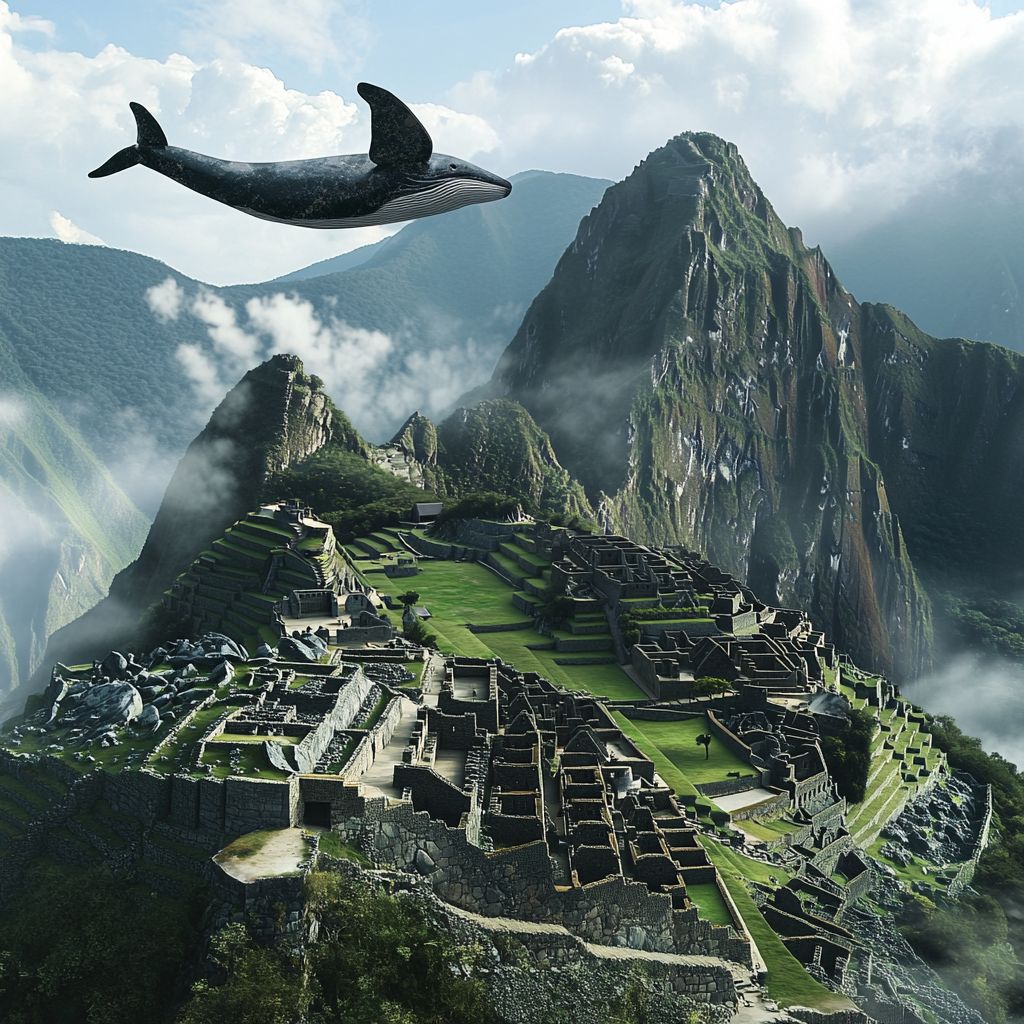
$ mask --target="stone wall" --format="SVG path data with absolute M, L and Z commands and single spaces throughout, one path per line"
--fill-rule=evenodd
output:
M 428 870 L 430 883 L 440 897 L 454 905 L 489 917 L 502 916 L 559 924 L 588 941 L 654 951 L 705 954 L 750 964 L 750 944 L 730 930 L 699 919 L 696 909 L 673 910 L 670 896 L 652 892 L 643 884 L 615 877 L 568 890 L 556 890 L 551 863 L 544 843 L 537 842 L 489 853 L 470 843 L 464 833 L 403 804 L 386 810 L 375 819 L 353 818 L 339 825 L 339 831 L 377 863 L 408 870 Z
M 322 757 L 337 732 L 349 727 L 374 684 L 358 667 L 340 691 L 334 707 L 293 750 L 295 762 L 300 772 L 310 773 Z
M 953 879 L 947 887 L 947 892 L 950 897 L 958 897 L 973 879 L 979 859 L 986 848 L 989 841 L 993 813 L 992 788 L 990 784 L 986 786 L 986 796 L 985 809 L 978 837 L 974 845 L 971 857 L 961 865 Z

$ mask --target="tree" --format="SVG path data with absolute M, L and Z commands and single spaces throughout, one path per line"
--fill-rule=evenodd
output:
M 405 638 L 424 647 L 436 647 L 438 643 L 438 639 L 436 635 L 429 631 L 420 618 L 412 618 L 404 623 L 404 634 Z
M 836 783 L 840 795 L 852 803 L 858 803 L 864 799 L 868 774 L 871 761 L 871 742 L 876 723 L 874 717 L 864 709 L 852 709 L 849 714 L 849 721 L 843 731 L 837 735 L 824 737 L 820 744 L 829 774 Z
M 709 750 L 713 737 L 707 732 L 696 737 L 696 743 L 705 747 L 707 761 L 709 758 Z
M 404 607 L 408 607 L 416 604 L 420 599 L 420 593 L 411 590 L 397 596 Z
M 696 696 L 712 696 L 721 693 L 731 692 L 734 688 L 734 684 L 726 679 L 718 677 L 702 677 L 695 680 L 692 689 Z
M 297 963 L 282 951 L 258 947 L 253 944 L 244 926 L 236 923 L 228 925 L 214 937 L 211 943 L 211 957 L 226 976 L 224 983 L 216 986 L 206 981 L 197 982 L 193 989 L 193 997 L 179 1018 L 179 1024 L 290 1024 L 304 1013 L 309 1001 L 309 995 Z

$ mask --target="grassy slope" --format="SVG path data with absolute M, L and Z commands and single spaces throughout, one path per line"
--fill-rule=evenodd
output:
M 554 650 L 529 650 L 530 645 L 542 645 L 550 641 L 531 629 L 486 633 L 472 633 L 467 626 L 522 623 L 529 617 L 512 602 L 513 590 L 493 572 L 478 563 L 420 559 L 420 572 L 414 577 L 390 580 L 381 573 L 369 572 L 367 579 L 376 589 L 396 595 L 410 589 L 420 593 L 420 601 L 432 614 L 427 627 L 436 634 L 444 651 L 472 657 L 488 658 L 499 657 L 523 671 L 534 671 L 563 686 L 584 690 L 612 699 L 631 699 L 644 696 L 639 689 L 617 665 L 572 666 L 556 664 Z M 357 566 L 363 573 L 383 565 L 380 561 L 357 558 Z M 377 537 L 378 549 L 384 545 Z

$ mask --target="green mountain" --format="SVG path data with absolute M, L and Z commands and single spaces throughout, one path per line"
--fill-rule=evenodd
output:
M 960 566 L 970 580 L 1008 590 L 1024 576 L 1021 517 L 1024 361 L 990 344 L 934 340 L 889 306 L 860 305 L 842 286 L 822 254 L 781 223 L 733 146 L 708 134 L 683 134 L 652 154 L 587 217 L 501 359 L 488 392 L 520 401 L 549 435 L 564 467 L 584 484 L 604 521 L 639 539 L 690 545 L 747 580 L 769 602 L 804 607 L 858 661 L 906 678 L 927 665 L 932 645 L 932 603 L 920 577 L 937 597 L 951 585 L 950 563 Z
M 264 503 L 293 497 L 314 508 L 342 539 L 404 519 L 413 504 L 436 492 L 450 500 L 474 492 L 497 492 L 514 496 L 550 514 L 593 516 L 582 487 L 558 463 L 549 440 L 522 406 L 506 401 L 485 402 L 471 410 L 459 410 L 437 428 L 418 414 L 409 420 L 391 445 L 379 449 L 367 444 L 295 356 L 277 355 L 246 374 L 228 394 L 178 464 L 138 558 L 115 578 L 105 599 L 52 636 L 44 663 L 76 663 L 99 648 L 146 644 L 151 627 L 157 633 L 172 625 L 154 616 L 164 591 L 202 555 L 215 556 L 230 528 Z M 397 455 L 419 467 L 418 487 L 387 461 Z M 31 682 L 35 689 L 44 682 L 42 671 Z
M 528 506 L 544 513 L 592 518 L 594 513 L 583 489 L 559 463 L 550 439 L 520 404 L 505 400 L 492 400 L 456 410 L 437 427 L 419 412 L 412 414 L 385 449 L 395 449 L 418 468 L 421 482 L 442 497 L 456 497 L 475 491 L 493 491 L 523 500 Z
M 246 301 L 286 292 L 311 303 L 320 317 L 341 316 L 351 325 L 392 333 L 396 343 L 374 379 L 365 382 L 367 407 L 388 390 L 390 371 L 425 339 L 444 347 L 454 336 L 471 337 L 484 374 L 497 358 L 528 302 L 545 282 L 583 214 L 597 202 L 608 182 L 569 175 L 530 172 L 516 177 L 514 193 L 504 203 L 470 208 L 410 226 L 380 243 L 291 275 L 285 280 L 229 289 L 211 289 L 149 258 L 128 252 L 35 239 L 0 237 L 0 388 L 28 396 L 38 413 L 33 432 L 47 437 L 46 479 L 68 481 L 64 494 L 113 495 L 99 529 L 66 503 L 59 530 L 35 530 L 40 566 L 49 566 L 38 579 L 74 578 L 72 599 L 56 585 L 49 596 L 4 611 L 0 639 L 0 693 L 36 664 L 49 630 L 65 624 L 101 597 L 114 574 L 138 551 L 143 527 L 130 502 L 153 515 L 167 474 L 201 423 L 193 390 L 176 356 L 180 344 L 205 340 L 207 328 L 188 308 L 200 290 L 221 296 L 243 323 Z M 163 321 L 150 310 L 145 292 L 171 277 L 185 298 L 179 318 Z M 68 537 L 90 537 L 79 573 Z M 0 423 L 0 442 L 5 447 L 28 443 L 19 428 L 12 434 Z M 400 409 L 390 429 L 398 427 L 406 410 Z
M 246 301 L 286 292 L 308 302 L 324 318 L 339 316 L 349 324 L 395 335 L 388 361 L 392 366 L 425 341 L 449 344 L 454 336 L 472 337 L 482 366 L 495 362 L 531 298 L 543 286 L 583 214 L 597 202 L 608 183 L 602 180 L 536 171 L 516 176 L 512 195 L 502 203 L 472 207 L 413 224 L 376 246 L 364 263 L 349 254 L 338 258 L 336 267 L 317 265 L 281 281 L 219 289 L 197 283 L 155 260 L 129 252 L 36 239 L 0 238 L 0 338 L 6 339 L 26 377 L 61 410 L 102 458 L 115 467 L 132 455 L 143 427 L 157 448 L 176 458 L 196 431 L 195 399 L 175 353 L 183 341 L 205 340 L 207 328 L 187 307 L 200 288 L 223 298 L 244 323 Z M 145 291 L 171 277 L 183 290 L 187 301 L 177 320 L 162 320 L 149 309 Z M 367 387 L 387 388 L 388 366 Z M 400 426 L 403 409 L 388 430 Z
M 362 444 L 346 419 L 337 413 L 315 379 L 305 375 L 301 362 L 292 356 L 278 355 L 246 374 L 217 407 L 203 432 L 191 443 L 177 467 L 138 558 L 114 579 L 108 595 L 80 618 L 53 634 L 46 651 L 46 662 L 74 663 L 92 649 L 115 646 L 136 638 L 146 616 L 175 578 L 189 567 L 194 558 L 232 525 L 262 503 L 273 475 L 316 452 L 334 438 L 339 445 L 357 448 Z
M 4 387 L 0 391 L 0 567 L 0 700 L 40 665 L 48 636 L 83 613 L 103 597 L 115 573 L 122 569 L 138 551 L 145 536 L 146 520 L 117 486 L 83 440 L 52 405 L 23 378 L 8 351 L 0 343 L 0 368 Z

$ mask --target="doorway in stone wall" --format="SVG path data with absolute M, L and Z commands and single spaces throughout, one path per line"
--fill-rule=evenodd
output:
M 304 801 L 303 824 L 327 828 L 331 828 L 331 803 L 322 801 Z

